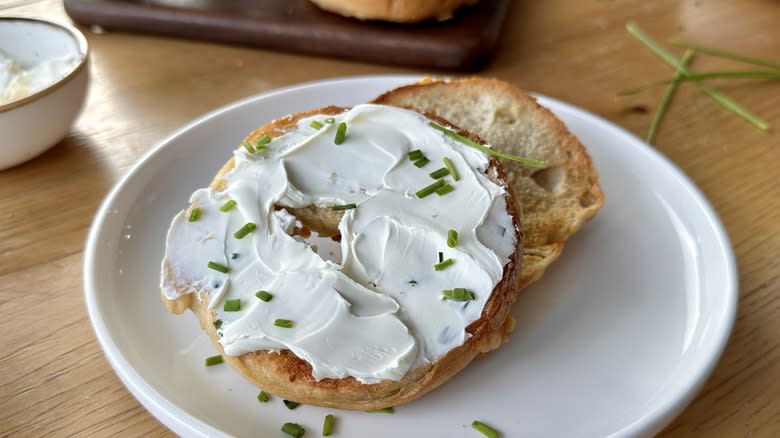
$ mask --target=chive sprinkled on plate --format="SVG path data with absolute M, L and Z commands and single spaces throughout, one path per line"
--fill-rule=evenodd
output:
M 434 171 L 429 174 L 431 178 L 435 179 L 439 179 L 444 177 L 450 174 L 450 172 L 448 168 L 444 167 L 441 168 Z
M 283 402 L 286 407 L 291 410 L 296 409 L 299 405 L 300 407 L 300 403 L 297 402 L 284 399 Z
M 454 264 L 454 259 L 450 258 L 447 259 L 434 265 L 435 272 L 436 271 L 440 271 Z
M 234 299 L 230 300 L 226 300 L 223 306 L 223 310 L 227 312 L 231 312 L 238 311 L 241 309 L 241 300 L 239 299 Z
M 194 209 L 193 207 L 188 218 L 189 222 L 193 222 L 197 221 L 200 217 L 201 213 L 201 209 L 199 207 L 195 207 Z
M 387 407 L 385 408 L 369 410 L 368 410 L 364 412 L 373 413 L 384 413 L 393 414 L 394 412 L 394 407 Z
M 456 169 L 451 161 L 448 157 L 444 157 L 443 162 L 445 166 L 449 171 L 455 181 L 459 181 L 460 177 Z
M 269 302 L 273 299 L 273 295 L 268 292 L 264 290 L 260 290 L 256 292 L 255 296 L 261 300 L 265 302 Z
M 423 167 L 429 163 L 429 159 L 426 157 L 424 156 L 414 161 L 414 165 L 419 168 Z
M 311 121 L 310 126 L 311 127 L 317 130 L 318 130 L 325 126 L 320 122 L 316 120 L 312 120 L 314 121 Z
M 211 356 L 206 358 L 205 361 L 205 366 L 212 366 L 217 365 L 223 363 L 224 359 L 221 355 L 214 355 L 216 356 Z
M 440 179 L 435 182 L 421 189 L 416 192 L 416 196 L 419 198 L 423 198 L 432 194 L 437 190 L 444 186 L 447 183 L 442 179 Z
M 331 414 L 327 414 L 324 419 L 323 423 L 322 434 L 324 436 L 330 436 L 332 433 L 334 425 L 334 416 Z
M 448 183 L 446 183 L 446 184 L 442 186 L 435 191 L 437 195 L 442 196 L 451 192 L 454 190 L 454 186 L 453 186 Z
M 252 223 L 253 222 L 249 222 L 244 225 L 244 226 L 234 233 L 234 237 L 237 239 L 241 239 L 256 229 L 256 224 Z
M 352 203 L 348 204 L 331 206 L 331 210 L 334 211 L 342 211 L 346 210 L 355 209 L 356 208 L 356 204 Z
M 325 119 L 325 122 L 329 124 L 335 123 L 335 118 L 331 117 L 329 117 Z
M 281 431 L 295 438 L 299 438 L 303 437 L 305 433 L 305 429 L 296 423 L 288 423 L 290 422 L 282 424 Z
M 213 322 L 213 326 L 217 329 L 221 328 L 222 324 L 222 320 L 220 319 L 218 319 Z
M 463 136 L 452 130 L 444 127 L 433 122 L 429 122 L 429 126 L 442 132 L 446 136 L 456 140 L 465 145 L 481 151 L 482 152 L 488 155 L 506 159 L 519 162 L 532 167 L 545 167 L 544 161 L 522 157 L 514 155 L 502 153 L 478 143 L 468 138 Z
M 452 229 L 450 229 L 449 231 L 448 229 L 447 240 L 447 246 L 451 248 L 453 248 L 457 245 L 458 239 L 458 234 L 456 230 Z
M 347 126 L 345 122 L 341 122 L 338 126 L 335 138 L 334 139 L 334 143 L 337 145 L 341 145 L 345 140 L 346 136 Z
M 270 397 L 265 391 L 261 390 L 257 397 L 258 401 L 262 403 L 265 403 L 269 401 L 270 399 Z
M 256 150 L 248 141 L 244 140 L 241 143 L 241 145 L 245 148 L 248 153 L 252 154 L 256 153 Z
M 471 427 L 478 431 L 488 438 L 500 438 L 500 433 L 488 425 L 477 420 L 473 420 Z
M 447 299 L 455 301 L 470 301 L 476 299 L 474 293 L 464 288 L 455 288 L 451 290 L 443 290 L 443 299 Z
M 418 150 L 411 151 L 407 154 L 408 158 L 412 161 L 414 161 L 424 156 L 423 152 L 421 150 L 417 149 Z
M 234 208 L 237 202 L 231 199 L 230 199 L 221 206 L 220 209 L 223 212 L 227 212 Z
M 222 273 L 228 273 L 230 269 L 226 266 L 219 263 L 213 261 L 209 261 L 207 266 L 212 269 L 218 271 Z
M 287 328 L 292 328 L 294 325 L 293 321 L 285 319 L 277 319 L 274 321 L 274 325 L 278 327 Z

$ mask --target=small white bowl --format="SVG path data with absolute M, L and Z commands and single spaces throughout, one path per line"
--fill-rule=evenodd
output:
M 89 79 L 89 50 L 86 37 L 73 27 L 38 19 L 5 17 L 0 17 L 0 50 L 24 68 L 29 68 L 36 64 L 50 59 L 74 56 L 78 61 L 68 72 L 42 89 L 28 96 L 0 105 L 0 170 L 22 163 L 35 157 L 59 142 L 69 131 L 84 103 Z

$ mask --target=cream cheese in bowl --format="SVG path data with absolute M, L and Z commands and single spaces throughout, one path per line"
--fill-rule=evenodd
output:
M 68 74 L 77 66 L 82 57 L 72 54 L 46 59 L 27 67 L 20 64 L 4 51 L 0 50 L 0 104 L 6 104 L 31 95 L 54 83 Z

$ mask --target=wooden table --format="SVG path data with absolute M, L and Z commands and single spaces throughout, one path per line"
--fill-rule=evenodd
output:
M 92 48 L 92 83 L 87 105 L 69 137 L 43 156 L 0 175 L 0 435 L 50 435 L 126 436 L 171 435 L 127 391 L 107 363 L 95 339 L 86 314 L 81 283 L 82 249 L 91 220 L 103 196 L 146 151 L 180 125 L 214 108 L 243 97 L 300 82 L 337 76 L 406 72 L 411 70 L 197 42 L 116 33 L 96 34 L 85 30 Z M 780 136 L 758 131 L 691 87 L 683 85 L 659 133 L 657 147 L 683 169 L 708 196 L 726 226 L 736 252 L 740 286 L 739 310 L 731 340 L 720 362 L 700 395 L 662 435 L 668 437 L 702 436 L 761 437 L 780 436 L 780 169 Z M 616 98 L 616 91 L 671 75 L 671 70 L 627 35 L 624 24 L 632 19 L 659 39 L 679 35 L 692 40 L 761 57 L 780 59 L 780 4 L 758 0 L 567 1 L 514 2 L 495 60 L 482 72 L 567 101 L 598 114 L 643 137 L 664 91 L 661 87 L 632 97 Z M 780 82 L 733 80 L 713 83 L 780 130 Z M 38 16 L 68 21 L 59 1 L 52 0 L 13 0 L 0 3 L 0 15 Z M 694 62 L 694 69 L 730 69 L 743 67 L 732 62 L 700 55 Z

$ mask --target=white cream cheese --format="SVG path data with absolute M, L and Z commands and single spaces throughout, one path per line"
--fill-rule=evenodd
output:
M 47 87 L 66 75 L 78 64 L 79 58 L 73 55 L 45 60 L 26 68 L 20 65 L 11 57 L 0 50 L 0 104 L 10 103 L 33 94 Z
M 415 112 L 392 107 L 365 104 L 335 116 L 316 116 L 300 120 L 296 129 L 271 141 L 264 152 L 251 154 L 242 148 L 235 152 L 235 168 L 226 175 L 227 188 L 220 193 L 208 188 L 196 191 L 189 201 L 202 210 L 199 220 L 190 223 L 183 210 L 169 228 L 161 287 L 166 297 L 173 300 L 185 293 L 197 292 L 208 301 L 222 322 L 219 341 L 229 356 L 256 351 L 288 349 L 312 365 L 315 379 L 354 377 L 364 383 L 401 379 L 409 370 L 437 359 L 467 340 L 466 326 L 479 318 L 516 245 L 513 221 L 506 209 L 506 191 L 485 175 L 489 158 L 430 127 L 428 119 Z M 352 203 L 358 207 L 345 211 L 339 226 L 342 257 L 340 265 L 323 259 L 307 241 L 291 234 L 297 220 L 284 209 L 315 205 L 323 207 Z M 449 157 L 459 174 L 459 181 L 444 177 L 456 189 L 443 196 L 435 194 L 419 199 L 414 193 L 435 181 L 428 174 L 442 166 L 442 158 Z M 443 289 L 465 288 L 474 293 L 475 300 L 463 302 L 442 299 Z M 431 162 L 419 169 L 406 157 L 409 151 L 420 149 Z M 333 139 L 340 121 L 348 125 L 346 141 L 337 146 Z M 243 239 L 234 238 L 234 233 L 250 221 L 258 227 Z M 223 301 L 241 299 L 241 311 L 224 312 Z M 448 229 L 458 230 L 458 245 L 450 249 L 446 243 Z M 455 263 L 440 271 L 433 270 L 440 254 Z M 209 260 L 230 267 L 226 274 L 207 267 Z M 274 326 L 275 319 L 293 320 L 292 329 Z M 268 303 L 254 296 L 259 289 L 274 295 Z M 231 198 L 237 206 L 226 213 L 219 208 Z M 312 119 L 324 124 L 320 130 L 310 126 Z M 335 123 L 324 123 L 326 117 L 334 117 Z

